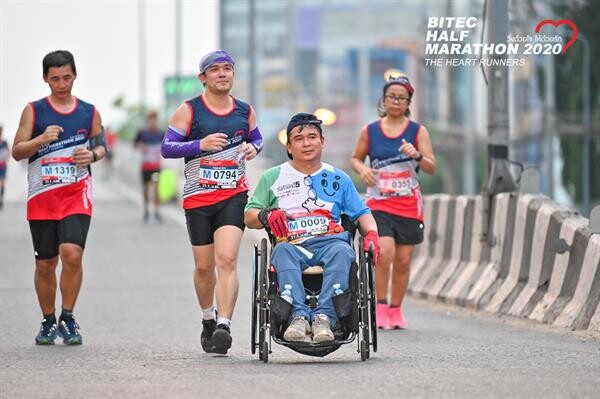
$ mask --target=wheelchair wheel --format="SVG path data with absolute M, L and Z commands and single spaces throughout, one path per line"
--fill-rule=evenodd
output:
M 361 340 L 360 343 L 360 347 L 361 361 L 366 361 L 369 357 L 369 352 L 368 345 L 365 340 Z
M 253 270 L 253 282 L 251 295 L 252 295 L 251 301 L 252 307 L 251 330 L 251 353 L 254 355 L 256 351 L 256 348 L 259 344 L 256 339 L 257 339 L 257 329 L 258 327 L 257 318 L 259 303 L 259 288 L 258 284 L 259 270 L 259 258 L 264 255 L 258 251 L 258 247 L 255 243 L 254 247 Z
M 268 290 L 269 286 L 268 275 L 267 246 L 267 241 L 263 238 L 261 241 L 260 258 L 258 274 L 258 296 L 259 340 L 258 344 L 259 348 L 259 359 L 267 362 L 268 358 L 270 335 L 268 300 Z
M 268 343 L 263 341 L 262 346 L 259 350 L 259 357 L 264 363 L 268 363 L 268 354 L 269 352 Z
M 376 304 L 375 277 L 375 264 L 373 254 L 370 252 L 368 256 L 368 267 L 367 265 L 369 285 L 368 283 L 369 293 L 370 317 L 371 343 L 374 352 L 377 352 L 378 344 L 377 336 L 376 313 Z
M 369 348 L 370 347 L 371 327 L 369 315 L 370 311 L 369 300 L 369 278 L 367 270 L 368 265 L 367 258 L 363 249 L 363 239 L 361 236 L 359 239 L 359 316 L 359 327 L 361 338 L 359 348 L 361 355 L 361 360 L 365 360 L 370 357 Z

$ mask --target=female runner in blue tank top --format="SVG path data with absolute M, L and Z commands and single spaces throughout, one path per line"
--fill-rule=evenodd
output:
M 432 176 L 435 172 L 436 164 L 429 135 L 424 126 L 409 119 L 410 114 L 409 107 L 415 89 L 405 76 L 390 79 L 383 87 L 383 94 L 378 108 L 380 119 L 364 127 L 361 132 L 352 159 L 352 166 L 367 186 L 367 203 L 376 219 L 381 240 L 381 251 L 377 262 L 376 287 L 378 302 L 376 312 L 378 328 L 406 328 L 406 323 L 402 313 L 401 306 L 408 284 L 411 258 L 415 245 L 423 241 L 423 203 L 417 174 L 421 169 Z M 388 287 L 390 275 L 390 266 L 393 266 L 391 299 L 388 306 Z M 367 154 L 370 160 L 370 167 L 364 164 Z

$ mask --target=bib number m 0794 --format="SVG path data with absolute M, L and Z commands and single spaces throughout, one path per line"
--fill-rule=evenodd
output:
M 234 189 L 237 187 L 238 173 L 238 166 L 236 162 L 232 160 L 200 160 L 200 175 L 199 184 L 201 188 L 222 189 Z

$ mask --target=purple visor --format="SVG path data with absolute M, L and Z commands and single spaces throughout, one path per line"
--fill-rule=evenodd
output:
M 216 63 L 221 63 L 221 62 L 230 64 L 234 67 L 235 63 L 233 59 L 226 51 L 222 50 L 215 50 L 204 55 L 200 61 L 199 66 L 200 73 L 204 73 L 209 67 Z

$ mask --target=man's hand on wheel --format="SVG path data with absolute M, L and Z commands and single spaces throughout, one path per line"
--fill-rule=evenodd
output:
M 260 221 L 264 227 L 269 229 L 276 239 L 282 238 L 287 238 L 288 230 L 288 220 L 286 215 L 284 211 L 280 209 L 269 209 L 267 208 L 260 211 L 258 216 Z

